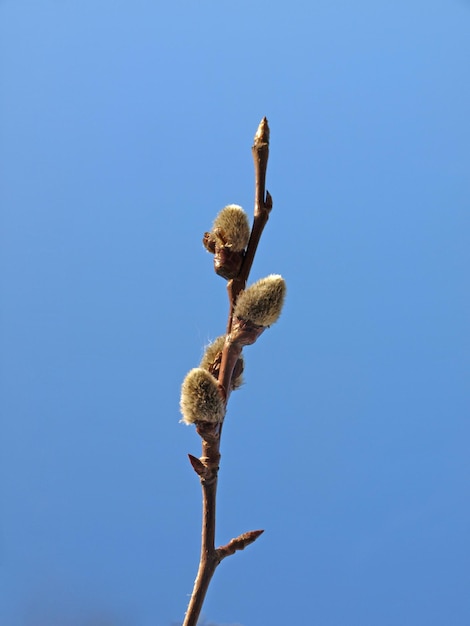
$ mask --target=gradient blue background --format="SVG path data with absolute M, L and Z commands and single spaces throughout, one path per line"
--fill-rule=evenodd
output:
M 252 279 L 281 272 L 289 287 L 282 319 L 246 351 L 246 385 L 232 396 L 223 437 L 217 536 L 220 544 L 251 528 L 267 530 L 255 545 L 225 561 L 217 571 L 204 608 L 205 624 L 232 626 L 467 626 L 470 622 L 469 300 L 470 156 L 470 2 L 461 0 L 165 2 L 146 0 L 3 0 L 0 4 L 1 399 L 0 476 L 0 623 L 5 626 L 167 626 L 181 623 L 197 569 L 200 531 L 200 487 L 185 455 L 201 453 L 195 429 L 179 424 L 179 387 L 186 372 L 198 363 L 205 344 L 225 330 L 227 307 L 224 281 L 215 275 L 200 239 L 221 207 L 238 202 L 251 214 L 253 201 L 252 138 L 264 114 L 272 127 L 268 180 L 275 205 L 254 265 Z

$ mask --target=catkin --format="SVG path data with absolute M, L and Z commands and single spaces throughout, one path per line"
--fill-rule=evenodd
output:
M 217 381 L 207 370 L 200 368 L 193 368 L 186 376 L 182 385 L 180 405 L 181 412 L 183 417 L 182 421 L 187 424 L 191 424 L 198 421 L 213 422 L 219 422 L 223 420 L 225 413 L 225 403 L 219 391 Z
M 212 231 L 216 237 L 221 239 L 221 241 L 225 246 L 229 247 L 234 251 L 241 251 L 245 249 L 248 243 L 250 232 L 250 228 L 247 215 L 241 206 L 233 204 L 223 208 L 216 217 L 214 221 Z
M 206 347 L 204 355 L 200 363 L 200 367 L 208 371 L 212 374 L 216 376 L 219 370 L 223 348 L 225 343 L 225 334 L 217 338 Z M 237 366 L 234 371 L 231 382 L 231 389 L 233 390 L 239 388 L 243 383 L 243 377 L 244 361 L 243 356 L 239 355 Z
M 285 297 L 286 287 L 284 279 L 279 275 L 271 275 L 258 281 L 249 287 L 239 295 L 235 308 L 234 317 L 248 321 L 256 325 L 266 327 L 271 325 L 277 321 L 281 313 Z

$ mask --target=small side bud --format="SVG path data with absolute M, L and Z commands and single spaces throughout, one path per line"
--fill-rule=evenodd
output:
M 223 420 L 225 413 L 225 403 L 219 391 L 217 380 L 207 370 L 200 368 L 193 368 L 186 376 L 182 385 L 180 405 L 181 412 L 183 417 L 182 421 L 187 424 L 192 424 L 200 421 L 216 423 Z
M 203 244 L 208 251 L 214 254 L 214 267 L 217 274 L 228 280 L 237 276 L 240 270 L 244 256 L 244 251 L 248 243 L 250 235 L 250 228 L 248 218 L 244 210 L 239 205 L 228 205 L 220 211 L 215 220 L 211 231 L 204 234 L 203 240 Z
M 286 287 L 284 279 L 279 275 L 271 275 L 258 281 L 239 294 L 234 311 L 234 317 L 262 327 L 268 327 L 277 321 L 281 313 L 285 297 Z
M 222 335 L 209 344 L 206 349 L 202 361 L 201 359 L 200 367 L 208 371 L 218 380 L 223 348 L 225 343 L 225 335 Z M 244 361 L 242 355 L 238 359 L 233 371 L 231 382 L 231 389 L 233 390 L 239 388 L 243 383 Z

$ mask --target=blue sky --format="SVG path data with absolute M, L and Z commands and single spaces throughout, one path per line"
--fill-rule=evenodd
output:
M 0 3 L 0 157 L 1 265 L 0 622 L 6 626 L 174 626 L 181 623 L 197 568 L 200 532 L 200 487 L 185 455 L 201 453 L 195 429 L 179 424 L 179 390 L 185 372 L 198 364 L 204 345 L 224 331 L 228 311 L 224 281 L 215 275 L 200 238 L 222 206 L 239 203 L 251 214 L 253 202 L 252 138 L 264 114 L 271 125 L 271 154 L 267 180 L 275 204 L 253 268 L 252 280 L 277 272 L 287 280 L 288 296 L 281 320 L 246 351 L 245 387 L 232 395 L 224 431 L 218 501 L 218 544 L 252 528 L 266 529 L 256 544 L 220 564 L 203 609 L 206 623 L 221 626 L 284 626 L 289 623 L 329 626 L 466 626 L 470 619 L 469 303 L 470 3 L 462 0 L 211 2 L 4 0 Z

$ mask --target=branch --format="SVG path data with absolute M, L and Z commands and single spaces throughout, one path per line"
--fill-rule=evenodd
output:
M 238 350 L 240 355 L 242 348 L 233 343 L 231 336 L 234 309 L 239 293 L 246 288 L 246 285 L 262 233 L 267 222 L 273 205 L 272 198 L 269 192 L 265 192 L 267 167 L 269 154 L 269 142 L 270 132 L 267 119 L 265 116 L 258 127 L 252 148 L 255 172 L 255 189 L 254 220 L 248 244 L 240 271 L 238 276 L 228 282 L 227 288 L 230 306 L 226 334 L 226 343 L 222 355 L 219 377 L 219 382 L 227 402 L 230 391 L 230 383 L 234 367 L 237 361 L 235 355 Z
M 265 192 L 267 167 L 269 154 L 269 142 L 270 132 L 267 119 L 265 116 L 260 123 L 254 138 L 252 149 L 255 171 L 255 189 L 254 220 L 250 237 L 241 268 L 238 276 L 228 282 L 227 288 L 231 307 L 227 327 L 227 336 L 230 332 L 234 306 L 239 293 L 245 288 L 251 269 L 260 239 L 273 205 L 272 197 L 267 190 Z
M 219 448 L 220 440 L 220 428 L 218 434 L 216 429 L 218 425 L 212 425 L 212 433 L 205 422 L 203 426 L 197 424 L 198 432 L 202 438 L 202 458 L 197 460 L 196 466 L 200 469 L 201 465 L 205 467 L 204 475 L 199 474 L 201 479 L 203 508 L 202 517 L 202 534 L 201 551 L 199 567 L 193 590 L 184 621 L 182 626 L 196 626 L 210 582 L 220 559 L 215 548 L 216 501 L 218 466 L 220 458 Z M 191 464 L 195 467 L 194 458 L 190 456 Z
M 216 549 L 215 545 L 217 481 L 220 458 L 220 445 L 223 422 L 195 421 L 197 431 L 202 439 L 202 456 L 198 458 L 188 454 L 191 465 L 200 479 L 202 490 L 202 533 L 200 563 L 193 590 L 184 621 L 182 626 L 196 626 L 210 582 L 219 563 L 225 558 L 253 543 L 263 532 L 263 530 L 249 531 L 232 540 L 227 544 Z M 255 135 L 252 150 L 255 169 L 255 193 L 254 220 L 246 251 L 236 276 L 228 281 L 229 310 L 225 343 L 223 348 L 218 376 L 218 384 L 226 405 L 227 404 L 232 386 L 232 377 L 244 346 L 253 343 L 264 330 L 264 326 L 238 320 L 236 324 L 237 331 L 232 334 L 234 311 L 238 296 L 245 288 L 263 230 L 268 220 L 272 205 L 271 195 L 265 189 L 266 174 L 269 152 L 269 129 L 266 117 L 264 117 Z M 204 239 L 205 246 L 212 251 L 210 236 L 207 232 Z M 233 264 L 229 268 L 229 272 L 238 265 Z

